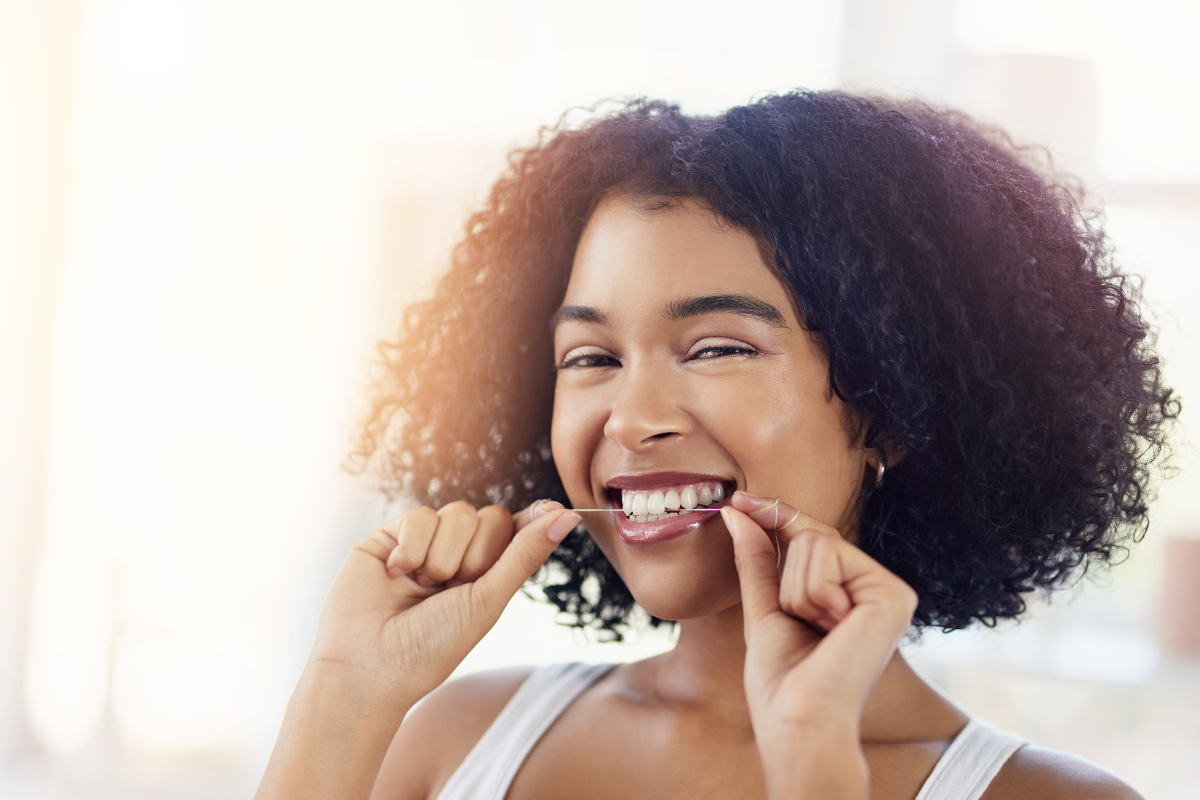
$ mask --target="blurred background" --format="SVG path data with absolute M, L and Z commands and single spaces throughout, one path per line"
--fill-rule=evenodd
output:
M 304 0 L 0 0 L 0 798 L 232 798 L 252 795 L 311 642 L 322 596 L 347 548 L 390 511 L 341 465 L 363 401 L 374 342 L 397 327 L 401 307 L 428 292 L 467 212 L 503 168 L 505 156 L 568 108 L 620 95 L 655 95 L 704 113 L 798 86 L 914 95 L 964 108 L 1047 150 L 1057 167 L 1080 177 L 1104 210 L 1122 263 L 1143 276 L 1169 378 L 1186 400 L 1174 447 L 1177 476 L 1161 484 L 1150 533 L 1122 566 L 1034 608 L 1023 625 L 926 637 L 905 646 L 912 660 L 974 714 L 1108 767 L 1152 798 L 1193 798 L 1200 772 L 1200 468 L 1195 449 L 1200 397 L 1200 256 L 1191 241 L 1200 230 L 1200 4 L 1162 0 L 848 0 L 721 3 L 633 2 Z M 550 608 L 520 596 L 461 670 L 527 662 L 632 660 L 670 647 L 670 635 L 647 632 L 618 647 L 554 625 Z

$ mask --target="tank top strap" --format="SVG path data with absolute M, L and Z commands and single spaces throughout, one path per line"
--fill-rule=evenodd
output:
M 514 778 L 537 741 L 578 695 L 616 665 L 612 664 L 593 665 L 578 663 L 567 663 L 535 668 L 450 778 L 438 796 L 438 800 L 503 800 Z
M 918 794 L 915 800 L 978 800 L 1009 757 L 1029 741 L 1019 736 L 1002 730 L 973 716 L 943 754 Z

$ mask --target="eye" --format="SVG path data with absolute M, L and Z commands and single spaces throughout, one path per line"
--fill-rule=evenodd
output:
M 730 341 L 729 342 L 717 343 L 698 344 L 687 358 L 687 360 L 701 360 L 731 356 L 741 356 L 752 357 L 760 354 L 758 350 L 742 342 Z
M 581 348 L 577 348 L 570 351 L 565 355 L 561 364 L 555 366 L 556 371 L 571 368 L 587 368 L 620 366 L 620 362 L 608 352 Z

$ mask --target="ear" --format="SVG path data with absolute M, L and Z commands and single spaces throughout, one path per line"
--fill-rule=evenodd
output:
M 887 441 L 882 448 L 864 449 L 866 463 L 871 469 L 877 471 L 882 463 L 888 470 L 905 458 L 906 452 L 901 445 L 895 442 Z
M 872 487 L 877 486 L 881 483 L 887 470 L 892 468 L 903 459 L 906 453 L 902 445 L 892 440 L 887 440 L 880 447 L 864 449 L 865 463 L 865 481 L 867 485 Z

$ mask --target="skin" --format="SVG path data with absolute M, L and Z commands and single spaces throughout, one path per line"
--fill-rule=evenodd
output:
M 585 306 L 599 313 L 568 316 L 554 331 L 558 382 L 551 439 L 555 460 L 571 503 L 580 509 L 607 506 L 606 482 L 615 476 L 674 470 L 711 474 L 737 486 L 729 507 L 686 536 L 642 546 L 628 546 L 607 521 L 588 518 L 589 531 L 644 608 L 680 624 L 679 640 L 672 652 L 611 670 L 570 705 L 524 762 L 507 797 L 734 797 L 913 798 L 967 717 L 910 669 L 895 649 L 908 627 L 916 599 L 910 588 L 855 546 L 858 507 L 878 468 L 880 454 L 862 447 L 859 422 L 830 389 L 821 344 L 804 330 L 784 285 L 753 237 L 690 202 L 651 212 L 619 195 L 598 205 L 579 244 L 563 306 Z M 500 670 L 441 685 L 579 517 L 553 503 L 537 503 L 517 515 L 455 503 L 440 510 L 416 509 L 374 531 L 349 555 L 326 600 L 314 651 L 293 697 L 258 797 L 433 798 L 528 674 L 528 669 Z M 1028 745 L 1010 759 L 984 795 L 988 798 L 1128 798 L 1138 796 L 1106 772 L 1068 756 Z M 778 310 L 778 320 L 721 310 L 670 320 L 665 312 L 673 301 L 735 292 Z

